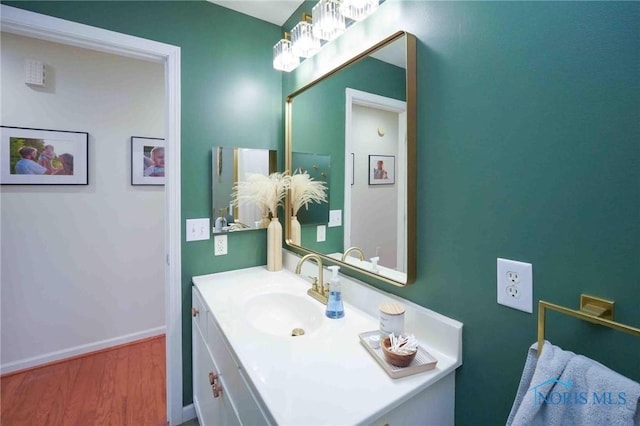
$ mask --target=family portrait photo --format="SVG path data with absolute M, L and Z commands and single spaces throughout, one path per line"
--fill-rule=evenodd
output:
M 395 156 L 385 155 L 369 155 L 369 185 L 386 185 L 395 183 Z
M 165 144 L 164 139 L 157 138 L 135 137 L 131 137 L 131 185 L 164 185 L 165 181 Z
M 77 184 L 84 185 L 88 184 L 88 133 L 12 127 L 1 126 L 0 176 L 2 184 Z

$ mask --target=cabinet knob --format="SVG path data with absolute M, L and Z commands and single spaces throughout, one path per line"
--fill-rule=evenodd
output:
M 222 390 L 222 386 L 217 384 L 215 384 L 212 386 L 212 390 L 214 398 L 218 398 L 223 389 Z
M 197 308 L 193 307 L 191 313 L 192 311 L 192 317 L 196 317 L 199 313 L 199 310 Z
M 214 385 L 216 381 L 218 378 L 218 374 L 217 374 L 213 372 L 209 372 L 209 377 L 210 385 Z

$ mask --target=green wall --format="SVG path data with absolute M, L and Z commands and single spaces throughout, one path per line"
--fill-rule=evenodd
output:
M 417 36 L 418 226 L 418 265 L 416 282 L 405 289 L 382 288 L 463 322 L 463 364 L 456 376 L 456 421 L 462 425 L 504 425 L 515 395 L 528 348 L 536 339 L 537 305 L 532 315 L 496 304 L 496 258 L 501 257 L 533 263 L 535 301 L 543 299 L 577 309 L 580 292 L 617 300 L 616 316 L 622 322 L 640 327 L 640 30 L 640 3 L 596 2 L 458 2 L 386 1 L 377 13 L 284 78 L 284 96 L 323 72 L 323 64 L 330 62 L 359 38 L 371 44 L 401 28 Z M 548 316 L 548 340 L 562 347 L 591 357 L 640 382 L 640 339 L 550 312 Z M 301 14 L 297 13 L 284 27 L 290 28 Z
M 293 98 L 292 106 L 293 125 L 292 130 L 293 152 L 313 153 L 327 155 L 331 158 L 331 173 L 329 181 L 329 209 L 343 209 L 344 203 L 345 137 L 346 89 L 350 88 L 404 101 L 406 93 L 405 77 L 406 71 L 402 68 L 369 57 L 349 66 L 330 78 L 319 83 Z M 325 242 L 316 242 L 316 225 L 307 226 L 302 222 L 301 242 L 303 246 L 315 251 L 327 254 L 344 251 L 344 242 L 343 227 L 326 227 L 326 238 Z
M 243 144 L 248 147 L 283 148 L 282 98 L 321 70 L 323 62 L 358 37 L 372 43 L 402 28 L 418 37 L 418 280 L 406 289 L 383 288 L 464 323 L 463 362 L 456 376 L 456 418 L 458 424 L 504 424 L 513 401 L 528 347 L 536 339 L 536 316 L 496 305 L 496 257 L 532 262 L 534 271 L 534 297 L 576 308 L 580 292 L 615 299 L 618 321 L 640 326 L 640 71 L 640 2 L 439 2 L 386 0 L 378 14 L 356 27 L 292 73 L 283 76 L 271 70 L 271 47 L 280 36 L 280 28 L 200 2 L 87 3 L 77 2 L 10 3 L 22 8 L 181 46 L 182 50 L 182 183 L 182 218 L 208 216 L 210 205 L 210 146 Z M 562 347 L 593 357 L 635 380 L 640 380 L 640 343 L 637 338 L 551 313 L 548 318 L 548 339 Z M 190 308 L 190 276 L 265 263 L 264 237 L 248 232 L 229 241 L 230 256 L 213 258 L 211 241 L 182 244 L 184 309 Z M 191 403 L 189 314 L 184 317 L 185 403 Z M 250 29 L 241 34 L 234 31 L 241 26 Z

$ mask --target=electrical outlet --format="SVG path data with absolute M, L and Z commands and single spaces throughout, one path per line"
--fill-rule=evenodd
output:
M 532 314 L 533 309 L 532 264 L 505 259 L 497 258 L 497 303 Z
M 506 276 L 507 281 L 515 285 L 516 284 L 518 284 L 520 279 L 517 271 L 507 271 Z
M 214 255 L 217 256 L 221 255 L 225 255 L 228 253 L 227 242 L 227 235 L 215 235 L 214 238 Z
M 326 226 L 324 225 L 320 225 L 318 226 L 317 227 L 317 242 L 322 242 L 326 241 Z
M 515 285 L 511 285 L 506 287 L 506 292 L 511 298 L 517 299 L 521 297 L 520 296 L 519 286 Z

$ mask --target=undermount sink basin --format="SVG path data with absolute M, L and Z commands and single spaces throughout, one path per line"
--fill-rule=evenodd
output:
M 278 336 L 291 336 L 294 329 L 303 329 L 305 334 L 310 334 L 319 328 L 324 318 L 323 311 L 318 302 L 307 296 L 280 292 L 259 294 L 250 298 L 244 303 L 244 314 L 251 325 L 262 332 Z

